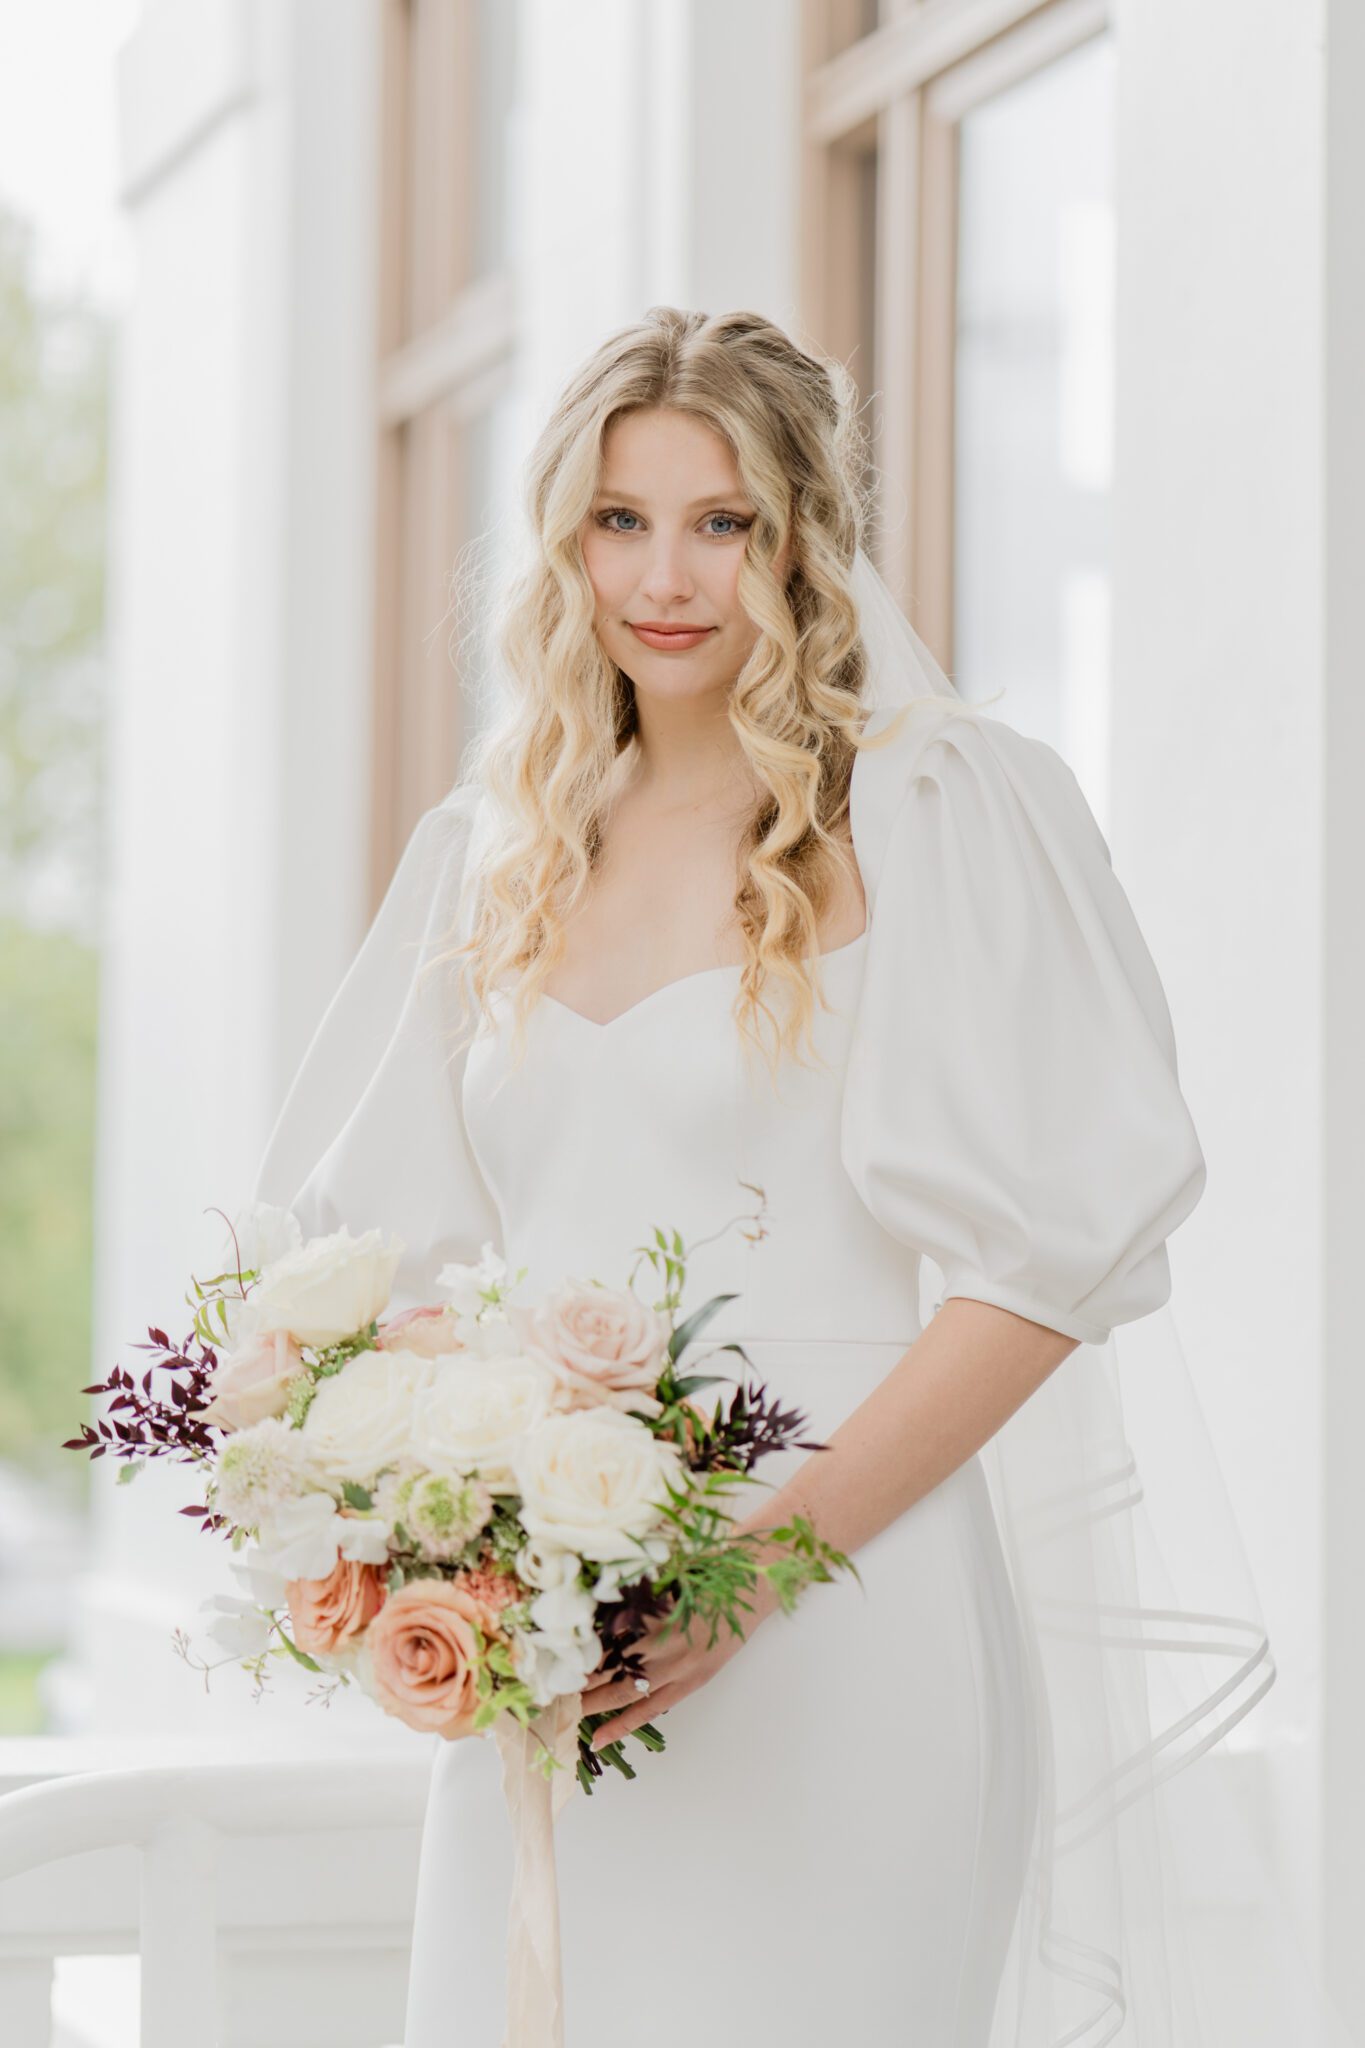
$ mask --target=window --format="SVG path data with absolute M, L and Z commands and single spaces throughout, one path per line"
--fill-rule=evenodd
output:
M 874 549 L 886 580 L 966 698 L 1000 697 L 998 715 L 1058 746 L 1100 802 L 1106 744 L 1113 317 L 1113 45 L 1103 0 L 809 0 L 805 23 L 804 326 L 849 366 L 863 396 L 881 483 Z
M 484 527 L 495 447 L 509 404 L 516 329 L 510 258 L 517 9 L 502 0 L 385 0 L 384 30 L 378 412 L 378 477 L 371 896 L 375 908 L 417 815 L 445 794 L 458 773 L 470 715 L 450 653 L 450 577 L 463 546 Z

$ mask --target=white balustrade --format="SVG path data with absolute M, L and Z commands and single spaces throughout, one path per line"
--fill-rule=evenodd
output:
M 53 1963 L 58 1956 L 138 1953 L 141 1960 L 141 2048 L 389 2048 L 400 2043 L 421 1830 L 433 1742 L 414 1736 L 411 1749 L 252 1757 L 192 1744 L 49 1738 L 0 1742 L 0 2037 L 7 2048 L 50 2048 Z

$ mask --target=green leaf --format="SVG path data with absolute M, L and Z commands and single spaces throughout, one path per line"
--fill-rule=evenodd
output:
M 343 1496 L 348 1504 L 360 1510 L 368 1510 L 372 1508 L 373 1502 L 371 1493 L 363 1486 L 351 1480 L 345 1480 L 342 1486 Z
M 668 1344 L 668 1353 L 670 1360 L 676 1361 L 687 1345 L 719 1312 L 722 1307 L 739 1296 L 732 1292 L 715 1296 L 704 1304 L 674 1330 Z
M 117 1475 L 116 1484 L 127 1484 L 138 1476 L 146 1463 L 145 1459 L 139 1460 L 129 1460 L 121 1464 Z

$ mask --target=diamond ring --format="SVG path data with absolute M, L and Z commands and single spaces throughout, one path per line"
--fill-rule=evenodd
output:
M 648 1678 L 643 1676 L 635 1678 L 634 1683 L 635 1689 L 642 1694 L 647 1694 L 650 1690 L 650 1682 Z

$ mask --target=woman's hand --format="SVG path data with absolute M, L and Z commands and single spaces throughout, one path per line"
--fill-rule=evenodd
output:
M 726 1623 L 718 1631 L 714 1645 L 706 1646 L 709 1625 L 695 1619 L 687 1635 L 676 1625 L 661 1637 L 667 1615 L 649 1624 L 646 1634 L 632 1646 L 642 1660 L 649 1692 L 638 1691 L 633 1676 L 611 1678 L 599 1667 L 587 1680 L 582 1693 L 583 1714 L 607 1713 L 612 1717 L 593 1732 L 589 1742 L 594 1751 L 619 1740 L 660 1713 L 668 1710 L 708 1681 L 743 1648 L 754 1631 L 778 1604 L 762 1575 L 749 1595 L 751 1611 L 737 1616 L 743 1633 L 735 1634 Z

